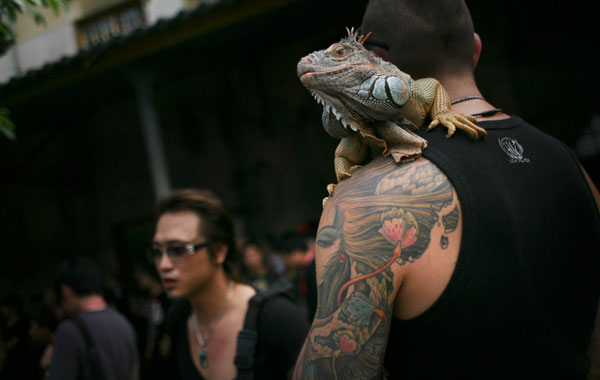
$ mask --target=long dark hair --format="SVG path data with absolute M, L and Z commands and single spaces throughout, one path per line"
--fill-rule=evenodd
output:
M 222 201 L 210 191 L 199 189 L 182 189 L 174 192 L 168 196 L 160 200 L 158 204 L 158 218 L 166 213 L 172 213 L 184 211 L 189 211 L 195 213 L 199 218 L 199 233 L 204 235 L 211 243 L 219 243 L 228 247 L 228 251 L 223 264 L 224 271 L 231 278 L 235 280 L 239 280 L 238 259 L 238 255 L 233 223 L 231 216 Z M 211 257 L 214 257 L 214 251 L 211 246 L 210 253 Z

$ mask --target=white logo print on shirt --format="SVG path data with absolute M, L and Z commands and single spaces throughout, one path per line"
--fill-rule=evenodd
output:
M 503 151 L 511 158 L 509 162 L 512 163 L 527 163 L 531 161 L 527 158 L 523 157 L 523 148 L 518 142 L 518 141 L 509 137 L 501 137 L 503 138 L 498 138 L 498 142 Z

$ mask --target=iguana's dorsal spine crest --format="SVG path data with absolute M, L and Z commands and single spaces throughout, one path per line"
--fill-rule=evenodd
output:
M 371 32 L 370 32 L 365 35 L 359 35 L 359 33 L 357 29 L 356 32 L 354 27 L 350 28 L 346 28 L 348 35 L 345 42 L 355 42 L 363 46 L 365 42 L 371 34 Z

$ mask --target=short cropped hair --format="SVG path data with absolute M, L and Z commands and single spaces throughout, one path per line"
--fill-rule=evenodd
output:
M 86 257 L 76 257 L 65 262 L 59 267 L 54 282 L 57 295 L 62 294 L 59 290 L 61 285 L 67 285 L 78 296 L 103 295 L 104 289 L 104 276 L 101 270 L 94 261 Z
M 170 213 L 174 213 L 187 211 L 195 213 L 199 219 L 199 234 L 203 234 L 211 244 L 218 243 L 228 247 L 228 251 L 223 266 L 225 273 L 232 278 L 237 279 L 238 275 L 237 270 L 238 255 L 234 229 L 233 221 L 228 211 L 221 200 L 211 192 L 207 190 L 197 189 L 184 189 L 175 191 L 168 196 L 160 200 L 158 204 L 158 214 L 157 221 L 163 214 Z M 211 246 L 209 250 L 210 255 L 214 258 L 214 251 Z
M 468 8 L 464 0 L 369 0 L 361 26 L 361 34 L 372 33 L 364 46 L 379 46 L 387 50 L 390 61 L 400 69 L 416 79 L 427 77 L 441 77 L 447 74 L 462 75 L 473 75 L 473 39 L 474 27 Z

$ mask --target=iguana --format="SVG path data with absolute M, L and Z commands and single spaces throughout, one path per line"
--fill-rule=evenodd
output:
M 421 127 L 428 116 L 431 120 L 428 131 L 441 124 L 448 129 L 448 137 L 452 136 L 457 128 L 465 131 L 474 139 L 486 134 L 486 130 L 477 126 L 475 117 L 451 111 L 448 93 L 436 79 L 430 78 L 415 80 L 392 64 L 374 55 L 363 46 L 369 34 L 358 36 L 353 27 L 348 32 L 348 36 L 324 50 L 316 51 L 302 58 L 297 65 L 297 74 L 301 82 L 324 107 L 322 117 L 323 125 L 328 134 L 341 140 L 335 151 L 334 166 L 338 182 L 350 175 L 370 155 L 391 155 L 397 163 L 417 159 L 427 145 L 427 141 L 411 131 Z M 331 194 L 334 185 L 329 185 L 328 189 Z

